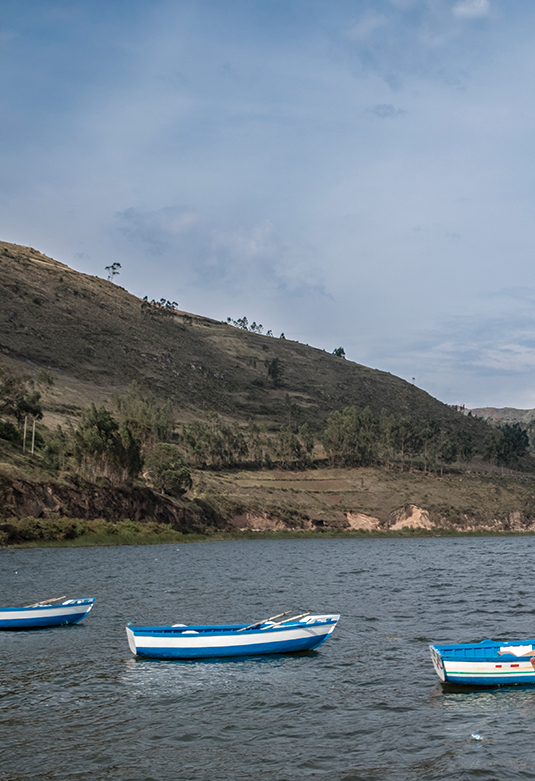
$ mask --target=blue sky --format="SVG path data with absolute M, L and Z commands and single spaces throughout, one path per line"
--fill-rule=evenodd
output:
M 177 301 L 181 308 L 220 319 L 246 317 L 290 338 L 329 350 L 342 345 L 349 359 L 402 376 L 445 402 L 479 406 L 535 407 L 535 281 L 534 277 L 535 153 L 535 3 L 527 0 L 62 0 L 2 0 L 0 7 L 0 239 L 32 246 L 81 271 L 105 277 L 104 267 L 118 261 L 122 267 L 117 282 L 139 296 Z

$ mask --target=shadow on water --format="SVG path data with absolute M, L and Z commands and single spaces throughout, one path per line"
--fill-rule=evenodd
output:
M 227 664 L 238 665 L 249 665 L 252 663 L 256 665 L 271 664 L 276 661 L 280 663 L 290 659 L 304 659 L 317 657 L 318 653 L 315 649 L 310 650 L 298 651 L 287 653 L 279 653 L 250 655 L 230 656 L 214 656 L 209 658 L 189 659 L 155 659 L 138 655 L 131 660 L 136 664 L 140 664 L 147 663 L 151 664 L 192 665 L 223 665 Z
M 448 682 L 439 684 L 444 695 L 459 694 L 459 695 L 468 694 L 478 695 L 486 693 L 495 693 L 506 698 L 508 693 L 517 693 L 521 692 L 532 693 L 535 698 L 535 684 L 512 684 L 514 683 L 487 686 L 481 685 L 473 685 L 459 684 Z
M 55 632 L 59 630 L 78 631 L 86 629 L 83 623 L 71 624 L 73 623 L 64 623 L 62 624 L 58 624 L 47 626 L 25 627 L 20 627 L 0 628 L 0 636 L 4 634 L 8 635 L 11 633 L 20 634 L 22 635 L 27 633 L 30 634 L 36 633 L 43 634 L 50 631 Z

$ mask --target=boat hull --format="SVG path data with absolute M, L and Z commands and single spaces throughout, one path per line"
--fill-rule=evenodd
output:
M 527 640 L 504 642 L 486 640 L 476 644 L 430 645 L 430 651 L 434 668 L 441 681 L 451 683 L 476 686 L 488 686 L 518 684 L 535 684 L 535 640 Z
M 82 620 L 91 610 L 95 601 L 94 597 L 82 599 L 69 600 L 59 605 L 45 605 L 32 607 L 5 608 L 0 610 L 0 630 L 35 629 L 65 624 L 75 624 Z
M 297 652 L 316 648 L 328 638 L 336 626 L 339 615 L 322 616 L 320 621 L 305 621 L 283 626 L 271 628 L 244 630 L 244 625 L 169 627 L 126 627 L 130 650 L 136 655 L 159 659 L 182 659 L 187 660 L 207 658 L 258 655 Z

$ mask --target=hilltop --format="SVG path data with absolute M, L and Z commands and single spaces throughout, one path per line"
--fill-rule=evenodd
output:
M 464 429 L 481 438 L 486 429 L 480 421 L 466 417 L 411 384 L 388 373 L 360 365 L 299 342 L 252 333 L 206 317 L 177 310 L 145 306 L 143 301 L 113 282 L 81 273 L 31 248 L 0 242 L 0 352 L 10 364 L 35 375 L 40 367 L 52 371 L 55 383 L 47 409 L 54 417 L 75 413 L 90 402 L 103 403 L 113 391 L 124 392 L 133 379 L 161 400 L 171 400 L 178 419 L 189 420 L 213 412 L 238 421 L 256 420 L 277 426 L 288 421 L 289 402 L 292 416 L 300 423 L 308 422 L 316 428 L 322 426 L 330 412 L 352 405 L 359 409 L 369 406 L 373 412 L 438 421 L 449 430 Z M 277 386 L 269 379 L 266 364 L 278 359 L 283 370 Z

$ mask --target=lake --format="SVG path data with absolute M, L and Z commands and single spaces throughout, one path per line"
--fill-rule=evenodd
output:
M 428 643 L 535 637 L 535 590 L 531 582 L 535 560 L 535 537 L 482 538 L 327 539 L 235 541 L 176 545 L 12 550 L 0 551 L 1 606 L 15 606 L 66 594 L 70 597 L 96 596 L 96 606 L 80 625 L 26 632 L 0 632 L 0 781 L 87 779 L 114 781 L 215 781 L 324 779 L 370 781 L 535 779 L 535 754 L 532 746 L 535 687 L 505 687 L 480 690 L 441 684 L 432 669 Z M 125 623 L 143 624 L 252 622 L 291 608 L 296 612 L 341 613 L 341 620 L 330 639 L 317 650 L 298 654 L 211 661 L 167 662 L 134 658 L 127 647 Z

